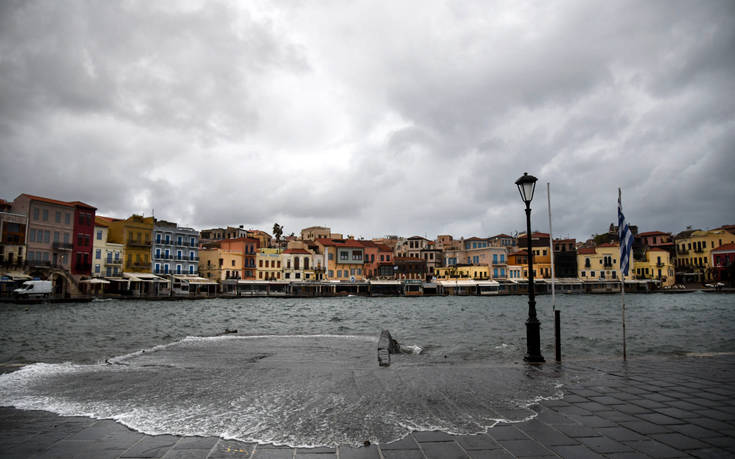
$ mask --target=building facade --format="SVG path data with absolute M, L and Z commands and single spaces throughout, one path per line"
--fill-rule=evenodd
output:
M 27 218 L 26 215 L 9 212 L 0 212 L 0 266 L 11 267 L 21 266 L 25 263 L 26 247 L 25 239 L 26 235 Z
M 695 230 L 678 235 L 675 239 L 676 251 L 676 265 L 677 275 L 681 276 L 683 281 L 703 282 L 712 280 L 713 272 L 710 268 L 712 259 L 711 255 L 711 251 L 720 247 L 726 244 L 735 243 L 735 235 L 725 230 L 711 230 L 707 231 Z
M 153 240 L 151 249 L 152 269 L 153 274 L 198 274 L 199 256 L 199 232 L 192 228 L 180 227 L 175 223 L 164 221 L 155 221 L 153 229 Z
M 114 220 L 109 223 L 108 241 L 123 245 L 123 272 L 128 273 L 151 273 L 151 258 L 152 236 L 154 224 L 154 218 L 140 215 L 134 215 L 124 220 Z
M 356 281 L 364 279 L 363 267 L 364 263 L 364 247 L 360 242 L 353 239 L 342 239 L 320 238 L 314 241 L 318 248 L 322 264 L 325 268 L 324 276 L 326 280 Z
M 238 250 L 227 250 L 219 247 L 201 248 L 199 254 L 199 275 L 210 280 L 215 280 L 219 282 L 229 279 L 242 279 L 244 254 Z
M 77 201 L 71 203 L 74 207 L 73 243 L 72 250 L 73 262 L 71 265 L 71 273 L 80 276 L 90 276 L 92 273 L 92 264 L 94 239 L 95 217 L 96 208 L 92 206 Z
M 281 280 L 282 276 L 282 261 L 281 257 L 282 251 L 280 248 L 259 248 L 256 255 L 257 275 L 257 280 L 267 280 L 272 281 Z
M 26 215 L 28 219 L 26 239 L 26 258 L 28 263 L 32 265 L 48 265 L 71 271 L 72 255 L 74 244 L 74 223 L 75 207 L 67 202 L 26 194 L 21 194 L 13 202 L 13 213 Z
M 656 280 L 660 281 L 663 287 L 672 287 L 675 283 L 675 272 L 673 263 L 672 263 L 670 254 L 667 249 L 653 247 L 646 250 L 644 257 L 635 261 L 632 267 L 635 279 L 647 280 Z
M 124 244 L 109 242 L 108 237 L 110 219 L 99 216 L 95 216 L 95 223 L 93 249 L 92 272 L 92 277 L 117 277 L 122 276 Z

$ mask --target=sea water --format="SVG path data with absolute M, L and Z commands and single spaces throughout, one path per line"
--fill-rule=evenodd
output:
M 524 365 L 527 297 L 341 298 L 289 299 L 228 299 L 164 302 L 118 300 L 78 304 L 4 305 L 0 306 L 0 363 L 26 365 L 20 370 L 0 376 L 0 404 L 26 409 L 42 409 L 61 414 L 113 419 L 148 434 L 211 435 L 247 441 L 305 446 L 391 442 L 414 430 L 438 430 L 460 434 L 482 432 L 499 422 L 518 422 L 535 416 L 529 406 L 539 399 L 563 397 L 562 382 L 552 365 L 537 367 Z M 676 295 L 626 295 L 627 343 L 629 356 L 735 351 L 735 296 L 696 293 Z M 565 359 L 618 358 L 622 350 L 622 313 L 619 295 L 565 295 L 557 297 L 557 308 L 562 311 L 562 342 Z M 394 355 L 390 368 L 377 367 L 377 337 L 386 328 L 403 345 L 422 349 L 420 354 Z M 553 323 L 550 296 L 537 297 L 543 355 L 553 360 Z M 224 330 L 237 330 L 237 334 L 223 334 Z

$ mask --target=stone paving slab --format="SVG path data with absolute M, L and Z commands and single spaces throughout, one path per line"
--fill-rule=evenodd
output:
M 64 417 L 41 411 L 25 411 L 0 406 L 0 458 L 140 459 L 145 458 L 181 459 L 296 459 L 393 459 L 548 457 L 584 458 L 735 457 L 735 354 L 718 356 L 647 359 L 563 362 L 559 368 L 564 384 L 564 399 L 542 401 L 533 408 L 538 416 L 523 423 L 497 425 L 480 434 L 455 436 L 442 432 L 416 432 L 396 442 L 360 447 L 343 446 L 307 449 L 280 447 L 206 437 L 153 436 L 135 432 L 111 420 L 97 420 L 80 417 Z

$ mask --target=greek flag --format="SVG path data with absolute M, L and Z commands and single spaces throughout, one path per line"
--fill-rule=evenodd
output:
M 633 241 L 633 235 L 628 225 L 625 221 L 625 218 L 622 211 L 621 193 L 619 188 L 618 209 L 618 233 L 620 244 L 620 269 L 623 276 L 628 275 L 629 269 L 629 264 Z

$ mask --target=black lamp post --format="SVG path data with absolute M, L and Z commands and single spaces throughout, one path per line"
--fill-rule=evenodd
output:
M 540 323 L 536 315 L 534 284 L 532 242 L 530 213 L 531 214 L 530 204 L 533 198 L 537 178 L 524 173 L 515 183 L 518 187 L 522 199 L 526 205 L 527 232 L 526 230 L 528 259 L 528 289 L 529 301 L 528 318 L 526 322 L 527 340 L 527 352 L 524 358 L 525 361 L 531 363 L 539 363 L 546 362 L 540 351 Z

